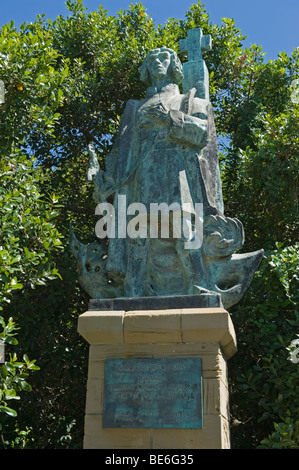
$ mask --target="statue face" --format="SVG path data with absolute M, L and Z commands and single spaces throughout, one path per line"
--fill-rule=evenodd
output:
M 147 61 L 147 67 L 152 80 L 165 77 L 167 74 L 168 68 L 170 64 L 171 58 L 170 53 L 166 51 L 162 51 L 160 52 L 152 53 L 148 56 Z

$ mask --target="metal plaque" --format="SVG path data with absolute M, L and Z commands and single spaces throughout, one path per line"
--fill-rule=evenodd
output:
M 202 419 L 203 415 L 202 408 L 202 371 L 200 358 L 149 358 L 137 359 L 108 359 L 105 363 L 105 375 L 103 417 L 103 428 L 203 428 Z

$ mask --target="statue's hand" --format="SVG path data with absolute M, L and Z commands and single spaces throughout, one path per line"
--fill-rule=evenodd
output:
M 168 124 L 170 121 L 170 117 L 169 110 L 161 103 L 158 104 L 153 106 L 148 108 L 149 109 L 144 110 L 144 115 L 146 119 L 157 121 L 161 123 Z
M 94 181 L 94 198 L 96 199 L 97 203 L 99 203 L 103 201 L 107 198 L 107 194 L 112 188 L 115 183 L 114 179 L 113 178 L 108 176 L 101 170 L 97 173 L 95 180 Z

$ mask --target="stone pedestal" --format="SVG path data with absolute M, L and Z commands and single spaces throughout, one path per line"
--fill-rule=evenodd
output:
M 222 308 L 180 308 L 176 309 L 124 311 L 126 310 L 87 311 L 79 317 L 78 331 L 90 344 L 86 407 L 84 449 L 230 449 L 229 414 L 229 396 L 227 380 L 227 361 L 236 351 L 236 340 L 233 324 L 227 311 Z M 104 369 L 106 359 L 141 359 L 143 358 L 201 358 L 202 366 L 202 391 L 203 425 L 202 429 L 152 428 L 102 428 L 104 389 Z

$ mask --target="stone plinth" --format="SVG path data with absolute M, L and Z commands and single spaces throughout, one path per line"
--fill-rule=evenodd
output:
M 227 361 L 236 351 L 236 339 L 233 325 L 228 312 L 222 308 L 179 308 L 176 309 L 127 311 L 123 310 L 107 311 L 88 311 L 79 316 L 78 331 L 90 345 L 85 424 L 84 449 L 230 449 L 229 414 L 229 397 L 227 381 Z M 160 358 L 202 358 L 202 389 L 203 429 L 120 428 L 102 428 L 104 390 L 104 369 L 106 359 L 122 359 Z

